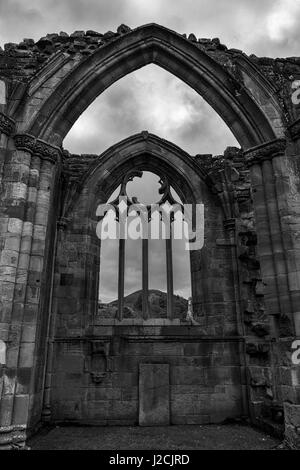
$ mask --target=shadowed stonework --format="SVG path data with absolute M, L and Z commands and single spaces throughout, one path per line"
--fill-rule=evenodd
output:
M 157 450 L 169 450 L 173 451 L 184 450 L 267 450 L 278 448 L 280 441 L 275 438 L 244 425 L 225 425 L 221 426 L 213 425 L 205 426 L 188 425 L 184 426 L 134 427 L 88 427 L 64 427 L 47 430 L 30 440 L 28 444 L 32 450 L 73 450 L 80 449 L 85 450 L 89 449 L 94 450 L 142 450 L 146 449 Z
M 105 425 L 155 424 L 156 413 L 149 417 L 147 400 L 168 404 L 170 424 L 214 424 L 243 417 L 253 424 L 286 439 L 288 446 L 299 447 L 300 367 L 292 358 L 292 345 L 300 336 L 300 196 L 299 192 L 300 144 L 299 103 L 292 99 L 294 81 L 300 79 L 300 58 L 277 59 L 259 58 L 225 46 L 217 39 L 198 39 L 191 33 L 187 38 L 154 23 L 132 30 L 122 24 L 116 33 L 77 32 L 72 35 L 49 35 L 36 42 L 27 39 L 18 45 L 8 44 L 0 54 L 0 337 L 2 342 L 0 372 L 0 443 L 4 448 L 23 447 L 28 437 L 43 423 L 66 423 Z M 170 307 L 167 318 L 152 318 L 150 314 L 129 318 L 121 316 L 104 318 L 99 314 L 98 299 L 101 244 L 96 234 L 98 205 L 107 201 L 128 172 L 133 170 L 164 173 L 184 204 L 204 204 L 205 231 L 203 249 L 190 252 L 193 319 L 175 318 Z M 227 147 L 222 155 L 189 155 L 177 146 L 146 131 L 129 137 L 99 155 L 75 155 L 62 148 L 62 141 L 76 120 L 99 94 L 121 77 L 150 63 L 156 64 L 185 81 L 215 109 L 238 140 L 241 148 Z M 169 369 L 162 394 L 154 370 Z M 154 374 L 144 375 L 147 368 Z
M 139 425 L 143 426 L 164 425 L 170 425 L 170 415 L 169 404 L 170 400 L 169 379 L 169 364 L 140 364 L 139 369 Z

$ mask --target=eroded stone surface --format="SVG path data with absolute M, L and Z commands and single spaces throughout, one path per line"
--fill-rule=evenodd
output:
M 164 425 L 170 425 L 170 398 L 169 375 L 169 364 L 140 364 L 139 369 L 139 425 L 143 426 Z

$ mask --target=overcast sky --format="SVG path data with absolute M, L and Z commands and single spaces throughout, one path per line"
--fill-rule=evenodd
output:
M 0 0 L 0 45 L 9 42 L 19 42 L 24 38 L 33 38 L 37 40 L 48 33 L 92 29 L 104 33 L 109 30 L 115 31 L 122 22 L 133 28 L 147 23 L 155 22 L 181 33 L 193 33 L 198 37 L 219 37 L 224 44 L 260 56 L 282 57 L 300 55 L 300 0 L 72 0 Z M 100 153 L 118 141 L 142 130 L 147 130 L 174 142 L 191 154 L 202 153 L 222 153 L 227 145 L 238 145 L 231 133 L 219 117 L 192 89 L 160 68 L 150 65 L 120 80 L 96 99 L 75 124 L 64 141 L 64 146 L 73 153 Z M 116 295 L 110 287 L 115 284 L 116 268 L 111 260 L 115 249 L 111 247 L 107 252 L 105 271 L 104 297 L 112 299 Z M 140 259 L 132 246 L 128 253 L 128 268 L 132 274 L 127 276 L 129 289 L 134 290 L 140 278 Z M 180 275 L 176 270 L 178 291 L 188 296 L 186 285 L 186 270 Z M 160 277 L 154 276 L 162 286 L 164 269 L 160 267 Z M 178 249 L 176 254 L 178 267 L 186 254 L 179 255 Z M 163 259 L 162 251 L 157 249 L 158 258 Z M 153 182 L 148 176 L 147 183 L 150 187 Z

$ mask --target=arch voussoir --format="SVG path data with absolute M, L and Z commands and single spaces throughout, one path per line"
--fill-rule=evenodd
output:
M 122 77 L 148 64 L 153 63 L 165 69 L 184 81 L 207 100 L 229 126 L 243 147 L 247 148 L 275 137 L 271 126 L 266 117 L 251 97 L 222 66 L 206 53 L 179 35 L 163 28 L 150 25 L 133 31 L 109 43 L 84 60 L 76 64 L 54 89 L 53 92 L 42 105 L 36 119 L 28 123 L 28 132 L 53 144 L 60 145 L 67 132 L 81 114 L 98 95 Z

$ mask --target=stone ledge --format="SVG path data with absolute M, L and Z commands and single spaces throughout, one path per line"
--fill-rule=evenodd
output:
M 15 145 L 18 150 L 22 150 L 30 153 L 31 154 L 40 156 L 43 160 L 47 160 L 54 164 L 61 161 L 62 156 L 62 152 L 60 148 L 53 146 L 48 143 L 29 134 L 15 134 L 14 139 Z

